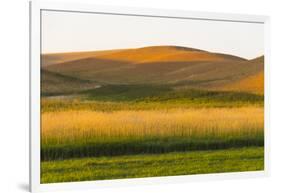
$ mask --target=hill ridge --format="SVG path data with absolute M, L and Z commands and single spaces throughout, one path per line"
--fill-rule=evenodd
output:
M 86 58 L 112 59 L 113 60 L 127 60 L 132 61 L 136 56 L 138 60 L 137 63 L 140 63 L 140 59 L 141 61 L 142 57 L 144 61 L 148 61 L 152 59 L 161 55 L 165 57 L 174 55 L 176 53 L 182 56 L 189 54 L 190 56 L 195 55 L 194 57 L 197 57 L 197 59 L 200 59 L 200 54 L 205 57 L 209 56 L 217 60 L 247 60 L 241 57 L 223 53 L 217 53 L 195 48 L 181 46 L 167 45 L 158 45 L 156 46 L 150 46 L 135 48 L 108 50 L 91 51 L 79 52 L 56 53 L 46 54 L 42 54 L 42 65 L 44 66 L 61 63 L 73 61 Z M 176 61 L 178 59 L 173 59 Z M 171 59 L 168 61 L 172 61 Z

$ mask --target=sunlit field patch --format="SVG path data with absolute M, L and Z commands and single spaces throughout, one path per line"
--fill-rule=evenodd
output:
M 240 108 L 223 108 L 189 109 L 149 110 L 136 111 L 128 110 L 107 112 L 78 110 L 73 111 L 47 112 L 42 114 L 42 158 L 47 160 L 52 159 L 61 159 L 69 157 L 79 157 L 92 156 L 146 153 L 157 153 L 182 150 L 211 149 L 218 149 L 228 147 L 259 145 L 263 145 L 263 108 L 257 107 L 244 107 Z

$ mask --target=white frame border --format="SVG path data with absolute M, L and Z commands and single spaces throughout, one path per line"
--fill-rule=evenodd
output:
M 259 177 L 269 176 L 270 170 L 270 119 L 269 101 L 270 97 L 270 67 L 269 32 L 270 20 L 268 16 L 253 15 L 231 14 L 200 12 L 196 12 L 177 10 L 163 10 L 154 9 L 125 7 L 109 6 L 99 6 L 91 4 L 69 3 L 71 2 L 64 3 L 45 1 L 32 1 L 30 4 L 30 136 L 30 142 L 29 146 L 30 150 L 30 192 L 38 192 L 60 190 L 79 190 L 93 188 L 99 188 L 126 187 L 157 184 L 178 183 L 197 181 L 235 179 Z M 158 17 L 189 19 L 241 22 L 254 23 L 260 23 L 265 25 L 265 35 L 264 39 L 265 43 L 265 50 L 264 54 L 265 58 L 264 66 L 265 80 L 265 96 L 264 100 L 265 124 L 264 130 L 265 134 L 265 160 L 264 171 L 245 172 L 206 174 L 178 176 L 140 178 L 132 179 L 110 180 L 97 181 L 75 182 L 64 183 L 44 184 L 40 184 L 40 108 L 40 70 L 41 36 L 40 32 L 41 24 L 41 10 L 73 11 L 78 12 L 89 12 L 113 14 Z

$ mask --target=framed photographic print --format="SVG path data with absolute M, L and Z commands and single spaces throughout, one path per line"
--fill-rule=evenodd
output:
M 30 184 L 32 192 L 57 189 L 94 188 L 113 186 L 125 186 L 157 183 L 186 182 L 193 180 L 218 179 L 264 176 L 269 172 L 269 87 L 268 17 L 260 16 L 165 10 L 99 6 L 75 3 L 55 3 L 33 1 L 30 8 L 31 27 L 30 32 L 30 117 Z

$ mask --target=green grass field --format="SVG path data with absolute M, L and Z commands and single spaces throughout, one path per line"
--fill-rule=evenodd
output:
M 78 181 L 103 180 L 108 179 L 134 178 L 149 177 L 182 175 L 199 174 L 216 173 L 231 172 L 256 171 L 264 169 L 264 151 L 263 147 L 249 147 L 247 148 L 230 149 L 224 150 L 202 151 L 180 152 L 161 154 L 152 154 L 124 156 L 104 157 L 97 157 L 74 159 L 59 161 L 44 161 L 41 165 L 41 183 L 69 182 Z
M 144 85 L 110 85 L 97 89 L 84 91 L 81 93 L 76 93 L 77 95 L 62 98 L 58 97 L 52 98 L 42 98 L 41 103 L 41 112 L 53 112 L 69 110 L 81 110 L 104 111 L 135 110 L 150 110 L 161 109 L 184 108 L 204 108 L 227 107 L 233 107 L 256 106 L 263 107 L 264 97 L 260 95 L 242 92 L 222 91 L 212 91 L 193 89 L 176 90 L 169 87 L 157 85 L 152 86 Z

